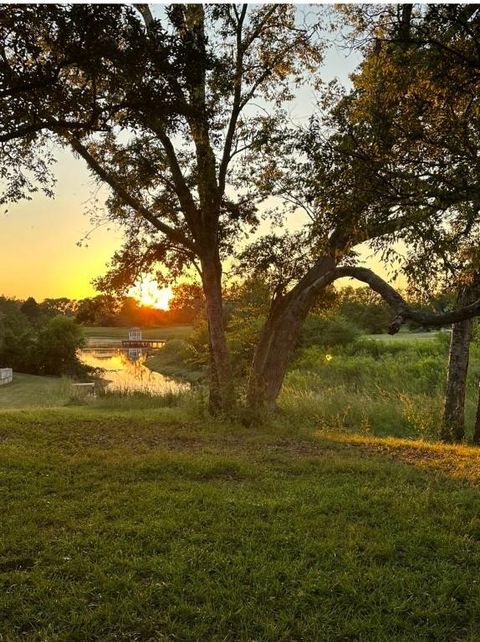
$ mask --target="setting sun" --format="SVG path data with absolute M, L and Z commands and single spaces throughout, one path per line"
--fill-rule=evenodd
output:
M 157 282 L 152 278 L 144 279 L 129 290 L 129 295 L 137 299 L 142 305 L 158 309 L 169 310 L 169 302 L 173 295 L 171 288 L 159 288 Z

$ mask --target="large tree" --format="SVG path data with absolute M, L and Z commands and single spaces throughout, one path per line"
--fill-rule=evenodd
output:
M 262 194 L 238 187 L 235 170 L 246 150 L 257 155 L 267 152 L 268 134 L 282 124 L 278 117 L 263 113 L 267 104 L 275 111 L 291 97 L 292 86 L 317 69 L 323 48 L 315 34 L 317 27 L 302 26 L 294 7 L 286 5 L 220 5 L 180 4 L 157 7 L 154 15 L 147 5 L 64 5 L 3 5 L 0 11 L 0 160 L 9 185 L 3 200 L 18 198 L 41 186 L 50 191 L 48 167 L 49 157 L 38 154 L 51 141 L 69 148 L 86 162 L 96 180 L 110 188 L 109 217 L 122 224 L 126 232 L 126 245 L 114 258 L 116 284 L 161 261 L 174 275 L 186 265 L 194 265 L 200 274 L 205 295 L 211 355 L 210 409 L 219 410 L 231 407 L 232 389 L 222 310 L 222 263 L 238 234 L 259 224 L 256 205 Z
M 354 45 L 361 48 L 365 57 L 353 79 L 353 90 L 346 95 L 336 98 L 327 118 L 313 117 L 308 133 L 278 142 L 286 161 L 271 179 L 266 165 L 265 180 L 274 192 L 289 195 L 289 201 L 302 204 L 312 221 L 294 248 L 296 260 L 292 258 L 291 238 L 262 239 L 246 253 L 246 262 L 259 270 L 272 269 L 275 296 L 255 354 L 249 388 L 249 403 L 253 406 L 274 405 L 301 325 L 320 292 L 331 282 L 346 275 L 360 280 L 381 294 L 396 312 L 391 331 L 398 331 L 401 324 L 411 319 L 425 325 L 439 325 L 461 320 L 479 311 L 479 299 L 462 308 L 440 315 L 410 309 L 397 291 L 371 270 L 358 263 L 358 247 L 366 241 L 377 256 L 388 260 L 395 256 L 395 243 L 402 240 L 408 248 L 402 269 L 409 277 L 428 284 L 441 275 L 443 280 L 455 280 L 464 262 L 458 248 L 478 240 L 480 217 L 480 9 L 471 5 L 348 7 L 347 15 L 353 28 Z M 282 259 L 288 248 L 291 270 L 285 270 Z

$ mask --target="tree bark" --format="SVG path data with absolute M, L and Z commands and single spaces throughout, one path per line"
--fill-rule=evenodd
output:
M 476 418 L 473 436 L 473 440 L 472 440 L 475 445 L 480 445 L 480 383 L 478 387 L 477 399 L 477 403 Z
M 330 256 L 320 258 L 312 268 L 289 293 L 273 301 L 253 358 L 247 393 L 247 406 L 255 416 L 264 411 L 271 411 L 275 409 L 277 399 L 283 383 L 291 357 L 298 341 L 303 324 L 316 298 L 323 288 L 334 280 L 335 276 L 334 270 L 335 262 Z
M 247 407 L 256 414 L 264 410 L 270 411 L 275 409 L 277 399 L 293 352 L 297 343 L 302 326 L 310 307 L 297 301 L 290 301 L 287 306 L 282 302 L 273 305 L 266 323 L 264 327 L 253 359 L 247 394 Z
M 210 355 L 209 409 L 212 414 L 228 414 L 234 408 L 234 392 L 229 355 L 226 338 L 223 310 L 222 291 L 222 271 L 220 258 L 205 258 L 201 262 L 203 287 L 206 303 L 206 313 L 208 324 Z
M 466 383 L 468 370 L 470 342 L 472 337 L 473 319 L 467 319 L 453 324 L 450 343 L 447 379 L 444 406 L 444 410 L 440 436 L 442 441 L 449 442 L 459 442 L 463 440 L 465 435 L 465 403 Z M 464 288 L 457 298 L 457 307 L 462 307 L 469 304 L 472 298 L 472 291 L 468 288 Z

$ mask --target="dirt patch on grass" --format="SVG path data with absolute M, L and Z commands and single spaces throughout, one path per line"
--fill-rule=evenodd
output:
M 16 559 L 12 559 L 0 560 L 0 573 L 5 573 L 15 571 L 24 571 L 29 570 L 34 567 L 35 561 L 30 558 L 18 558 Z

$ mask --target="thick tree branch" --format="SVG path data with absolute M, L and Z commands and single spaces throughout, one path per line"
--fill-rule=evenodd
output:
M 176 192 L 186 219 L 190 226 L 195 229 L 197 214 L 197 208 L 193 197 L 187 184 L 178 160 L 173 144 L 163 128 L 156 125 L 151 125 L 150 128 L 158 137 L 166 153 Z
M 384 280 L 368 268 L 344 266 L 335 269 L 336 278 L 347 277 L 352 277 L 365 283 L 372 289 L 382 296 L 388 305 L 396 312 L 397 316 L 392 323 L 389 330 L 389 334 L 396 334 L 406 321 L 411 320 L 423 326 L 432 326 L 436 327 L 454 323 L 480 315 L 480 298 L 471 304 L 445 313 L 434 313 L 426 311 L 412 309 L 398 292 Z
M 223 152 L 219 170 L 219 176 L 218 180 L 220 197 L 224 195 L 226 176 L 228 164 L 232 157 L 231 153 L 234 137 L 236 127 L 241 110 L 243 64 L 244 48 L 242 38 L 243 25 L 247 11 L 248 5 L 244 4 L 237 18 L 236 31 L 236 53 L 233 102 L 232 107 L 229 124 L 227 130 Z
M 85 121 L 73 121 L 53 119 L 48 121 L 40 121 L 36 123 L 21 126 L 9 132 L 0 135 L 0 143 L 10 141 L 15 139 L 27 137 L 40 132 L 43 130 L 48 130 L 60 134 L 66 130 L 92 130 L 93 128 L 100 132 L 108 128 L 94 127 L 96 121 L 92 116 L 92 119 Z
M 133 6 L 138 10 L 142 17 L 144 22 L 147 29 L 154 23 L 154 19 L 148 4 L 135 3 Z

